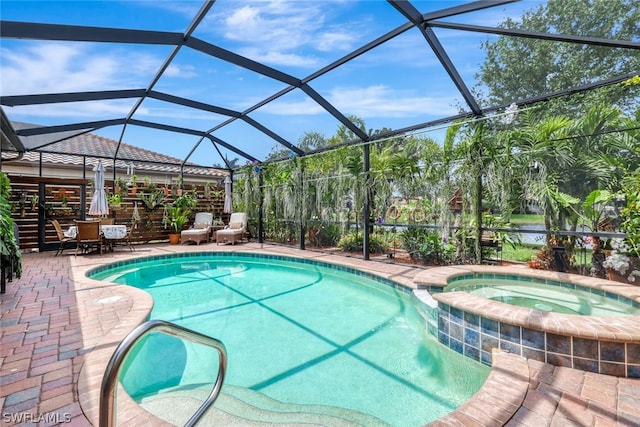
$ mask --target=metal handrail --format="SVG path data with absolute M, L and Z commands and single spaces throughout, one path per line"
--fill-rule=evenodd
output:
M 145 335 L 154 330 L 158 330 L 170 335 L 182 338 L 214 348 L 219 353 L 219 365 L 218 374 L 213 389 L 207 398 L 185 425 L 191 427 L 200 419 L 217 398 L 221 390 L 226 371 L 227 361 L 226 348 L 222 342 L 214 338 L 163 320 L 151 320 L 142 324 L 128 334 L 115 350 L 107 365 L 101 386 L 100 397 L 99 427 L 113 427 L 115 415 L 114 395 L 120 368 L 129 350 Z

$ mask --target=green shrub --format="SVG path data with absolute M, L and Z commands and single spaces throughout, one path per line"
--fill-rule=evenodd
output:
M 446 264 L 450 263 L 454 260 L 455 252 L 455 246 L 446 239 L 441 237 L 436 230 L 414 227 L 410 227 L 400 234 L 401 245 L 403 249 L 407 251 L 412 259 L 428 264 Z
M 339 224 L 322 224 L 316 237 L 318 246 L 335 246 L 339 242 L 341 235 L 341 228 Z
M 352 232 L 341 238 L 337 246 L 345 252 L 363 252 L 363 233 L 359 232 L 358 233 Z M 378 233 L 374 233 L 369 235 L 369 253 L 384 253 L 388 250 L 388 245 L 384 235 Z

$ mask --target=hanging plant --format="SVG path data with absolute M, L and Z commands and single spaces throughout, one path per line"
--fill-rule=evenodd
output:
M 164 204 L 162 221 L 163 229 L 167 229 L 171 222 L 168 211 L 167 204 Z
M 107 198 L 108 204 L 111 208 L 119 208 L 121 204 L 122 200 L 122 196 L 121 193 L 117 193 L 113 194 L 107 194 Z
M 139 197 L 145 206 L 146 210 L 150 211 L 154 211 L 158 207 L 164 202 L 164 196 L 162 192 L 157 191 L 153 191 L 149 193 L 142 193 Z
M 119 177 L 120 178 L 116 178 L 114 182 L 114 191 L 116 194 L 120 194 L 123 188 L 125 188 L 127 185 L 126 181 L 123 178 Z
M 37 195 L 32 195 L 30 199 L 31 211 L 35 210 L 38 204 L 39 198 L 39 196 Z

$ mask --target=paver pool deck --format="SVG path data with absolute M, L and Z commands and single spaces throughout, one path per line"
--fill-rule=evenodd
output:
M 0 296 L 0 404 L 2 408 L 2 425 L 61 425 L 80 426 L 97 425 L 99 388 L 106 363 L 118 343 L 134 328 L 145 320 L 152 306 L 152 299 L 141 290 L 87 279 L 83 272 L 102 264 L 130 258 L 181 252 L 224 251 L 265 253 L 317 259 L 361 269 L 415 288 L 414 277 L 427 274 L 424 268 L 329 254 L 310 250 L 303 251 L 286 247 L 246 243 L 233 246 L 202 245 L 196 246 L 162 244 L 137 246 L 134 253 L 121 249 L 102 255 L 73 256 L 73 251 L 67 251 L 55 258 L 53 252 L 23 254 L 23 276 L 7 284 L 7 293 Z M 640 426 L 640 380 L 596 374 L 564 367 L 558 367 L 496 351 L 492 371 L 482 389 L 467 403 L 433 425 L 486 426 Z M 160 421 L 120 394 L 118 421 L 120 425 L 162 425 Z M 522 271 L 523 266 L 504 266 L 505 273 Z

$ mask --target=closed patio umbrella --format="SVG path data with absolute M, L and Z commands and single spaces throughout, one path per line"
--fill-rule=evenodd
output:
M 224 213 L 232 213 L 232 188 L 231 186 L 232 182 L 231 177 L 227 176 L 224 181 L 225 192 Z
M 104 187 L 105 172 L 104 167 L 101 161 L 99 161 L 94 168 L 95 176 L 94 180 L 95 184 L 95 189 L 90 205 L 89 214 L 93 216 L 99 216 L 108 215 L 109 209 L 106 195 Z

